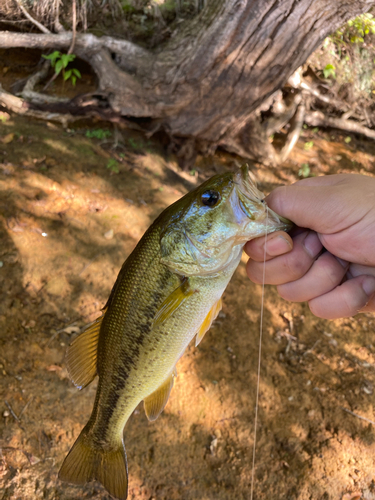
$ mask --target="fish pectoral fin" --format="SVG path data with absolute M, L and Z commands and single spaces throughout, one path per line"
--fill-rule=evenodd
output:
M 66 362 L 69 375 L 74 384 L 80 389 L 85 387 L 90 384 L 97 374 L 97 353 L 100 329 L 102 320 L 104 316 L 101 316 L 90 325 L 71 343 L 67 350 L 66 357 Z
M 191 290 L 188 278 L 184 278 L 181 283 L 163 302 L 159 308 L 154 318 L 152 327 L 155 328 L 165 322 L 186 300 L 186 299 L 196 292 L 192 288 Z
M 148 420 L 153 421 L 157 419 L 165 407 L 168 401 L 170 393 L 174 383 L 174 378 L 178 375 L 175 367 L 173 372 L 159 388 L 150 395 L 144 399 L 144 407 L 146 415 Z
M 197 333 L 196 337 L 195 346 L 198 346 L 201 341 L 206 333 L 210 328 L 214 320 L 215 320 L 222 308 L 222 299 L 220 298 L 212 307 L 203 322 Z

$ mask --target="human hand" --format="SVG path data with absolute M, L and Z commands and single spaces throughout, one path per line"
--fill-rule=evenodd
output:
M 291 236 L 280 231 L 267 236 L 266 255 L 265 283 L 277 285 L 278 292 L 284 299 L 297 302 L 308 301 L 311 310 L 316 316 L 328 319 L 351 316 L 359 312 L 375 311 L 375 178 L 351 174 L 342 174 L 304 179 L 292 185 L 275 189 L 266 199 L 268 205 L 280 215 L 293 221 L 297 226 Z M 250 279 L 256 283 L 262 283 L 265 237 L 252 240 L 246 244 L 245 249 L 250 258 L 247 264 L 247 272 Z

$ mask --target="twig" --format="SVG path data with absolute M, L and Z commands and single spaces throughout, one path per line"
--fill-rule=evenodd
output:
M 356 417 L 371 424 L 375 426 L 375 422 L 365 417 L 359 415 L 344 407 L 340 407 L 343 408 L 341 409 L 348 413 L 355 417 Z
M 73 12 L 72 15 L 73 19 L 72 20 L 72 30 L 73 34 L 72 37 L 72 41 L 70 47 L 68 51 L 68 54 L 72 54 L 73 53 L 76 37 L 76 13 L 77 15 L 76 8 L 76 0 L 73 0 L 72 5 Z
M 15 413 L 9 403 L 5 400 L 5 403 L 9 410 L 12 415 L 17 422 L 20 422 L 19 418 Z
M 315 348 L 321 341 L 321 339 L 318 339 L 311 348 L 304 352 L 303 355 L 304 356 L 308 354 L 313 352 Z
M 39 30 L 46 34 L 51 34 L 51 31 L 49 30 L 44 26 L 36 20 L 30 15 L 22 4 L 22 0 L 16 0 L 16 2 L 19 7 L 25 16 L 26 17 L 36 26 L 40 29 Z
M 21 417 L 26 410 L 29 405 L 32 401 L 33 399 L 33 395 L 27 402 L 22 409 L 19 415 L 19 419 L 21 419 Z
M 78 275 L 79 276 L 81 276 L 86 269 L 102 254 L 100 253 L 99 253 L 93 257 L 94 258 L 90 260 L 83 268 Z

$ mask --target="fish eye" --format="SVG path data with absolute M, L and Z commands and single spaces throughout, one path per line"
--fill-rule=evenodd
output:
M 204 192 L 201 196 L 201 200 L 203 205 L 210 207 L 214 206 L 219 202 L 220 198 L 220 194 L 217 192 L 213 190 L 209 190 Z

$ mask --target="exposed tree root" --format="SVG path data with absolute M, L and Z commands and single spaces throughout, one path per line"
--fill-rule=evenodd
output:
M 341 118 L 331 117 L 326 116 L 322 112 L 318 111 L 310 111 L 306 113 L 305 118 L 305 122 L 307 125 L 315 127 L 316 126 L 329 127 L 339 129 L 348 132 L 359 134 L 371 139 L 375 139 L 375 131 L 364 126 L 355 121 Z

